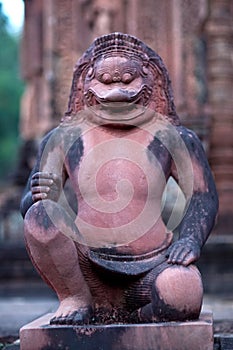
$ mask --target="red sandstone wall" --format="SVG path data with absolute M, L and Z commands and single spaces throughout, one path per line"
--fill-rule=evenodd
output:
M 46 131 L 58 123 L 66 109 L 74 64 L 83 51 L 87 48 L 96 36 L 114 31 L 121 31 L 136 35 L 161 55 L 167 66 L 172 80 L 177 108 L 183 122 L 188 126 L 196 130 L 203 141 L 209 156 L 216 179 L 220 197 L 221 226 L 219 232 L 232 234 L 233 200 L 233 140 L 232 87 L 233 83 L 232 54 L 232 22 L 233 6 L 231 0 L 164 0 L 61 0 L 25 0 L 25 19 L 24 38 L 22 46 L 22 74 L 28 85 L 22 101 L 21 116 L 21 135 L 26 140 L 41 137 Z

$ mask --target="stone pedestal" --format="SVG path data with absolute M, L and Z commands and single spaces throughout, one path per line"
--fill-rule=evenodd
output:
M 48 314 L 23 327 L 20 331 L 20 350 L 55 350 L 62 349 L 71 350 L 75 349 L 82 350 L 157 350 L 213 350 L 213 330 L 212 315 L 208 313 L 203 313 L 198 321 L 186 322 L 171 322 L 151 324 L 103 325 L 90 325 L 85 327 L 79 326 L 50 326 L 49 321 L 53 314 Z

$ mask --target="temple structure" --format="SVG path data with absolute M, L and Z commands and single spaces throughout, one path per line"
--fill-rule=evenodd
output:
M 220 199 L 220 214 L 216 231 L 218 235 L 232 234 L 233 209 L 232 205 L 233 189 L 233 112 L 233 102 L 232 89 L 233 83 L 232 42 L 233 31 L 232 26 L 233 4 L 231 0 L 180 0 L 172 1 L 146 0 L 142 3 L 138 0 L 50 0 L 42 2 L 41 0 L 25 0 L 25 22 L 22 49 L 22 74 L 27 86 L 22 100 L 20 133 L 24 141 L 34 140 L 42 137 L 46 131 L 57 125 L 66 109 L 73 68 L 78 58 L 86 49 L 96 36 L 116 31 L 132 34 L 144 41 L 162 57 L 169 71 L 174 91 L 177 110 L 182 122 L 188 127 L 196 131 L 203 142 L 214 173 Z
M 25 21 L 21 51 L 21 71 L 26 87 L 21 103 L 20 132 L 22 140 L 22 147 L 19 151 L 19 163 L 15 171 L 14 181 L 0 197 L 0 239 L 2 244 L 19 242 L 23 244 L 22 227 L 23 223 L 18 209 L 21 196 L 30 170 L 33 165 L 38 145 L 43 135 L 59 123 L 61 118 L 66 111 L 74 65 L 83 52 L 87 49 L 95 37 L 112 32 L 117 31 L 134 35 L 143 41 L 161 56 L 168 69 L 174 92 L 177 111 L 183 124 L 196 132 L 203 143 L 214 174 L 220 200 L 218 223 L 213 233 L 222 241 L 232 242 L 233 212 L 232 200 L 233 196 L 233 95 L 232 91 L 233 81 L 232 43 L 233 31 L 232 25 L 233 5 L 232 0 L 165 0 L 144 0 L 143 4 L 138 0 L 25 0 Z

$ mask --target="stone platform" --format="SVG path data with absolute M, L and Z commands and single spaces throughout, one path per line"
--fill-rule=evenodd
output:
M 71 350 L 140 350 L 213 350 L 213 319 L 211 313 L 202 313 L 198 321 L 180 322 L 170 322 L 150 324 L 130 324 L 124 325 L 120 324 L 108 325 L 71 326 L 50 326 L 49 321 L 53 314 L 48 314 L 36 320 L 21 328 L 20 333 L 20 350 L 59 350 L 57 349 Z

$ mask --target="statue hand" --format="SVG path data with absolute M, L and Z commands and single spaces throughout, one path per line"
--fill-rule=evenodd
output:
M 167 262 L 171 264 L 177 264 L 187 266 L 192 263 L 196 261 L 200 256 L 200 248 L 198 244 L 198 243 L 193 241 L 188 238 L 184 238 L 175 242 L 169 247 L 166 255 L 167 259 Z
M 32 176 L 31 183 L 31 188 L 32 198 L 34 202 L 45 199 L 49 199 L 54 201 L 56 202 L 59 198 L 61 191 L 61 186 L 62 182 L 61 180 L 56 174 L 44 172 L 37 172 Z

